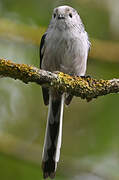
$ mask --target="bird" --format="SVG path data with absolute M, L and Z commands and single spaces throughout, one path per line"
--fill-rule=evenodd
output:
M 68 74 L 72 76 L 85 76 L 87 64 L 88 54 L 90 47 L 90 42 L 88 36 L 88 34 L 85 29 L 80 16 L 77 11 L 73 8 L 66 5 L 65 5 L 54 8 L 51 20 L 48 27 L 46 31 L 43 35 L 41 39 L 40 46 L 40 68 L 44 70 L 52 72 L 59 71 Z M 45 105 L 49 105 L 45 137 L 43 150 L 42 157 L 42 165 L 43 175 L 44 179 L 49 178 L 53 179 L 55 177 L 57 166 L 58 161 L 59 163 L 61 145 L 62 139 L 62 134 L 63 114 L 64 104 L 69 105 L 73 97 L 72 95 L 64 93 L 60 94 L 52 88 L 48 88 L 42 85 L 43 100 Z

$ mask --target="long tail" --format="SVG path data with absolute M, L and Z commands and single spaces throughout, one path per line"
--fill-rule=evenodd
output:
M 64 99 L 64 95 L 58 96 L 58 97 L 54 99 L 52 94 L 51 96 L 50 94 L 49 101 L 49 107 L 47 123 L 45 138 L 43 153 L 42 157 L 42 161 L 43 177 L 46 178 L 48 177 L 53 178 L 55 177 L 55 174 L 57 166 L 57 162 L 59 161 L 60 153 L 61 144 L 62 138 L 62 123 L 63 117 Z

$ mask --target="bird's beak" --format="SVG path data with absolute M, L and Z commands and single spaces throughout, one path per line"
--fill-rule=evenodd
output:
M 65 19 L 64 15 L 60 14 L 58 15 L 58 19 Z

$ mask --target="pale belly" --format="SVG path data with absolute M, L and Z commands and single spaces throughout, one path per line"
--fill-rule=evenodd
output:
M 57 41 L 53 40 L 52 46 L 51 43 L 47 43 L 45 49 L 44 56 L 42 62 L 42 69 L 44 69 L 52 72 L 55 71 L 59 71 L 72 75 L 85 75 L 87 59 L 87 53 L 88 55 L 87 46 L 85 49 L 85 42 L 75 39 L 65 40 L 67 39 L 62 39 L 56 40 Z

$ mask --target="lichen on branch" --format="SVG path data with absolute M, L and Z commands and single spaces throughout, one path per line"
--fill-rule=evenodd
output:
M 9 77 L 14 79 L 18 79 L 25 83 L 35 82 L 36 83 L 40 85 L 49 87 L 50 88 L 54 88 L 61 93 L 66 92 L 75 96 L 80 97 L 89 101 L 100 96 L 107 95 L 105 94 L 115 93 L 119 92 L 119 79 L 105 80 L 100 79 L 100 80 L 95 79 L 90 77 L 83 77 L 71 76 L 67 74 L 65 74 L 61 72 L 50 72 L 25 64 L 18 64 L 11 61 L 10 60 L 0 59 L 0 76 L 3 77 Z

